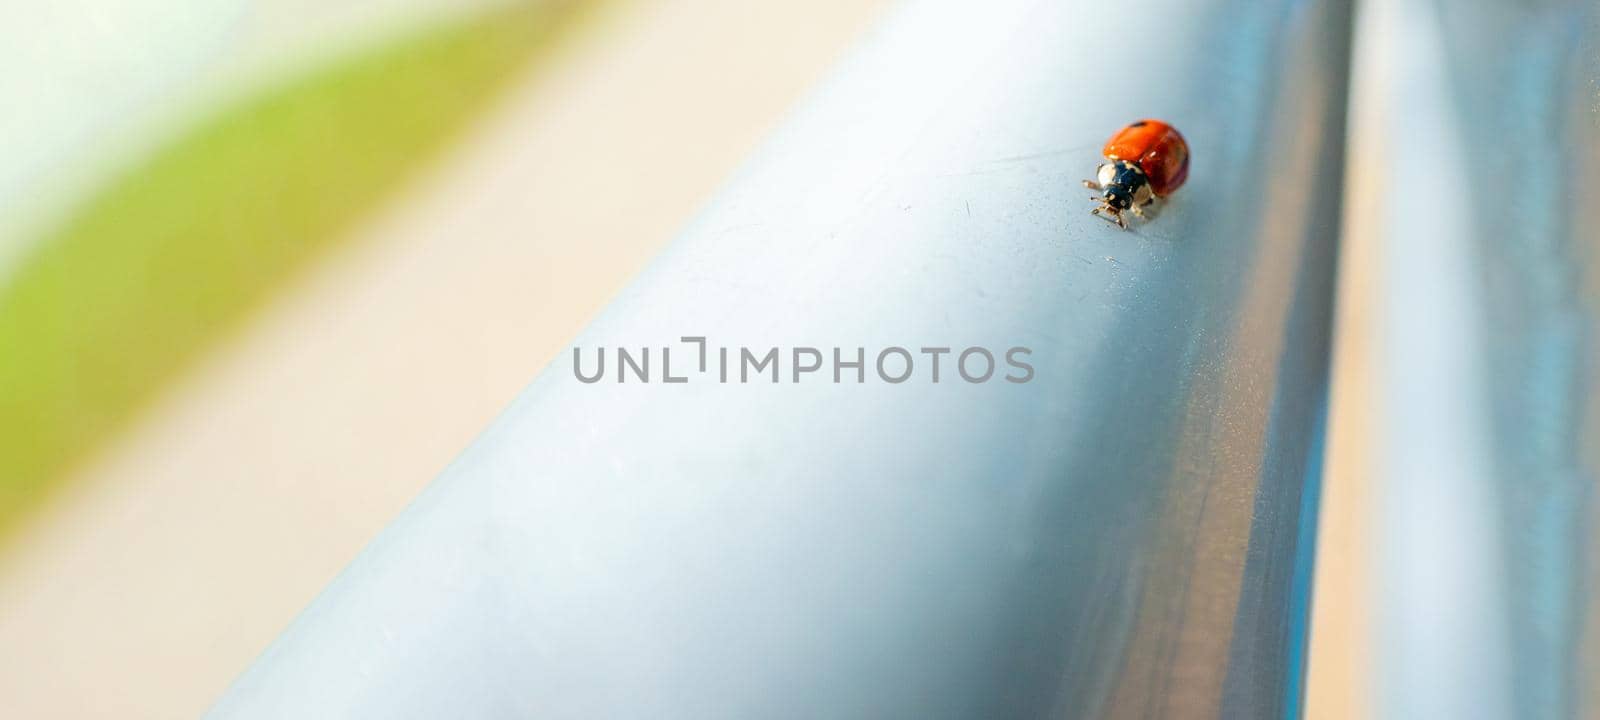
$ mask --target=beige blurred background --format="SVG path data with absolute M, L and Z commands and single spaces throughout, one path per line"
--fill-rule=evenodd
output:
M 605 3 L 540 68 L 510 88 L 436 167 L 359 225 L 354 238 L 276 293 L 265 308 L 194 365 L 125 431 L 85 463 L 0 551 L 0 708 L 4 717 L 164 718 L 197 716 L 392 516 L 469 442 L 681 225 L 887 3 L 877 0 L 655 0 Z M 169 86 L 129 100 L 200 102 L 350 38 L 356 41 L 445 12 L 450 3 L 268 1 L 218 21 L 219 39 L 199 41 L 223 67 L 198 80 L 172 70 Z M 169 125 L 172 111 L 156 107 L 144 125 Z M 96 13 L 69 3 L 56 9 L 63 15 Z

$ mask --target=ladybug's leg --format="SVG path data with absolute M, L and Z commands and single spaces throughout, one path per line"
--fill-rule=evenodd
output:
M 1088 179 L 1082 181 L 1085 187 L 1094 190 L 1102 190 L 1102 187 L 1096 182 Z
M 1134 205 L 1129 208 L 1134 215 L 1144 220 L 1146 217 L 1144 213 L 1142 205 Z
M 1091 214 L 1101 217 L 1109 222 L 1113 222 L 1121 228 L 1126 229 L 1126 222 L 1121 213 L 1102 205 L 1096 207 L 1091 210 Z
M 1135 209 L 1140 210 L 1139 214 L 1141 218 L 1152 219 L 1158 216 L 1162 206 L 1157 204 L 1157 198 L 1152 196 Z

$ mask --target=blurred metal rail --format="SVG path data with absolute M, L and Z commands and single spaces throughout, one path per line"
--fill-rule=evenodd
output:
M 1600 716 L 1595 556 L 1595 483 L 1600 474 L 1600 191 L 1600 6 L 1590 0 L 1405 0 L 1369 3 L 1362 36 L 1356 102 L 1387 102 L 1386 121 L 1373 142 L 1355 149 L 1378 159 L 1383 174 L 1368 191 L 1383 207 L 1367 232 L 1382 249 L 1382 280 L 1377 286 L 1380 455 L 1375 469 L 1376 661 L 1371 666 L 1380 717 L 1567 718 Z
M 912 0 L 891 16 L 767 144 L 700 217 L 574 344 L 582 348 L 661 347 L 698 334 L 714 347 L 1032 347 L 1031 383 L 930 381 L 843 383 L 579 383 L 564 355 L 323 594 L 216 706 L 215 717 L 1285 717 L 1297 711 L 1325 383 L 1332 273 L 1339 214 L 1349 11 L 1345 2 L 1149 0 L 1133 12 L 1096 2 Z M 1126 233 L 1092 217 L 1080 180 L 1096 167 L 1100 143 L 1121 124 L 1146 116 L 1172 120 L 1193 144 L 1192 179 L 1155 220 Z

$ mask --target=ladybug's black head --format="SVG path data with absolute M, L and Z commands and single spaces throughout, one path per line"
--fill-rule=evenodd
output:
M 1120 210 L 1127 210 L 1137 203 L 1142 203 L 1142 195 L 1147 195 L 1148 182 L 1146 176 L 1136 164 L 1122 160 L 1116 160 L 1101 167 L 1098 178 L 1103 189 L 1103 197 L 1107 206 Z
M 1138 166 L 1123 160 L 1112 158 L 1112 162 L 1102 164 L 1097 170 L 1097 181 L 1084 181 L 1086 186 L 1100 191 L 1100 196 L 1093 198 L 1100 204 L 1091 211 L 1114 222 L 1120 227 L 1127 228 L 1123 213 L 1128 212 L 1142 216 L 1141 208 L 1153 202 L 1154 197 L 1152 189 L 1145 175 Z
M 1128 210 L 1133 204 L 1133 192 L 1131 188 L 1123 185 L 1112 184 L 1104 186 L 1103 197 L 1105 205 L 1120 211 Z

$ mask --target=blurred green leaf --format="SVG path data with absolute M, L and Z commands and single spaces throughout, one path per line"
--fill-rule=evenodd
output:
M 576 18 L 579 1 L 534 0 L 408 37 L 333 64 L 226 108 L 109 185 L 41 243 L 0 292 L 0 534 L 61 477 L 155 395 L 204 346 L 235 325 L 288 277 L 347 236 L 347 230 L 432 157 Z

